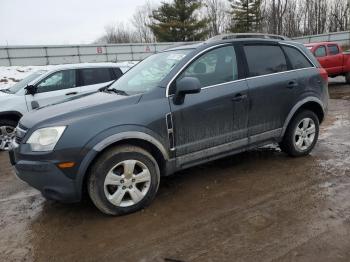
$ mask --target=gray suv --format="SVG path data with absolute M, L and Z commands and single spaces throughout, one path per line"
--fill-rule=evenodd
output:
M 283 151 L 294 157 L 307 155 L 316 144 L 319 132 L 319 125 L 325 117 L 328 102 L 327 75 L 310 52 L 301 44 L 286 41 L 254 39 L 233 39 L 178 47 L 150 56 L 129 71 L 110 87 L 89 96 L 30 112 L 21 119 L 16 131 L 16 137 L 10 157 L 18 177 L 41 191 L 45 198 L 61 201 L 79 202 L 86 191 L 98 209 L 109 215 L 121 215 L 142 209 L 152 201 L 157 192 L 161 177 L 195 165 L 272 143 L 278 143 Z

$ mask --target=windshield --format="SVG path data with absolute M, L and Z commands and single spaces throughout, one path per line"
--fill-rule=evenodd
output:
M 19 82 L 12 86 L 8 89 L 8 92 L 13 93 L 13 94 L 16 93 L 25 87 L 32 81 L 40 76 L 47 71 L 41 70 L 41 71 L 37 71 L 31 74 L 25 78 L 23 79 Z
M 149 91 L 157 87 L 166 75 L 170 72 L 172 68 L 180 62 L 192 49 L 187 49 L 185 50 L 178 50 L 159 53 L 151 56 L 141 62 L 135 66 L 131 69 L 117 81 L 108 88 L 110 89 L 114 89 L 122 91 L 129 95 L 144 93 Z

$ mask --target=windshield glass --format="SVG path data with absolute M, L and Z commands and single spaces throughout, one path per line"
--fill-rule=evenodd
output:
M 115 89 L 123 91 L 129 95 L 144 93 L 149 91 L 157 87 L 163 78 L 170 72 L 172 68 L 176 65 L 192 50 L 190 48 L 185 50 L 177 50 L 159 53 L 151 56 L 141 62 L 135 66 L 113 84 L 107 89 Z
M 14 94 L 15 93 L 16 93 L 25 87 L 32 81 L 40 76 L 47 71 L 41 70 L 41 71 L 37 71 L 31 74 L 25 78 L 23 79 L 19 82 L 12 86 L 8 89 L 9 92 Z

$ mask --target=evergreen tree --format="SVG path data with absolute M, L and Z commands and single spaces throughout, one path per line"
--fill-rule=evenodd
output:
M 167 41 L 171 42 L 176 41 L 196 41 L 205 39 L 208 34 L 207 26 L 208 20 L 206 19 L 199 19 L 196 13 L 202 6 L 201 1 L 197 0 L 175 0 L 171 3 L 162 3 L 160 7 L 153 11 L 152 17 L 154 21 L 149 26 L 156 37 L 157 41 Z
M 232 16 L 231 24 L 230 29 L 231 32 L 241 33 L 248 32 L 256 32 L 260 30 L 262 18 L 261 15 L 261 8 L 262 0 L 229 0 L 231 4 L 232 11 L 230 12 Z

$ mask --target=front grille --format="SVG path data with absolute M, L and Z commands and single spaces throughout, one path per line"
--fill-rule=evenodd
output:
M 29 129 L 25 127 L 19 123 L 20 124 L 16 127 L 15 136 L 15 141 L 17 144 L 21 144 L 22 141 L 28 130 Z

